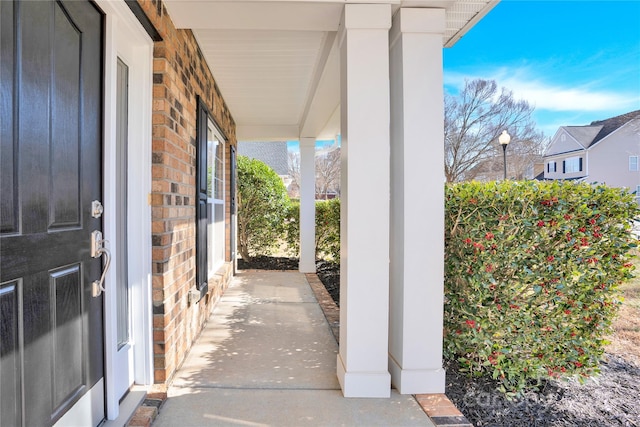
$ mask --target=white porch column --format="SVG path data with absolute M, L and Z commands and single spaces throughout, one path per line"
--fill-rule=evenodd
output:
M 315 273 L 315 168 L 315 138 L 299 138 L 300 148 L 300 214 L 299 218 L 300 224 L 300 252 L 299 271 L 303 273 Z
M 389 126 L 389 47 L 388 30 L 391 24 L 391 6 L 387 4 L 346 4 L 339 33 L 341 54 L 341 124 L 342 134 L 341 157 L 341 272 L 340 295 L 340 348 L 337 363 L 338 378 L 345 397 L 390 397 L 390 376 L 388 371 L 389 249 L 389 172 L 390 167 Z
M 444 125 L 442 39 L 445 28 L 445 9 L 420 9 L 406 8 L 400 10 L 394 17 L 390 38 L 391 84 L 391 137 L 392 141 L 391 166 L 391 204 L 390 327 L 389 365 L 393 385 L 403 394 L 430 393 L 443 393 L 445 388 L 445 372 L 442 367 L 444 245 Z

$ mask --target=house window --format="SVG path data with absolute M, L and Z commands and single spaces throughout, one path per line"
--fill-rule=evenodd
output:
M 547 165 L 547 172 L 556 172 L 556 162 L 554 161 L 549 161 Z
M 639 170 L 639 165 L 638 161 L 639 157 L 637 156 L 629 156 L 629 171 L 630 171 L 634 172 Z
M 563 161 L 563 173 L 572 173 L 581 172 L 582 170 L 582 158 L 580 157 L 571 157 Z
M 199 101 L 198 108 L 197 135 L 197 174 L 196 181 L 197 185 L 196 234 L 196 283 L 202 297 L 208 292 L 208 280 L 224 261 L 225 246 L 224 171 L 225 139 L 213 121 L 205 106 Z
M 209 258 L 208 263 L 208 276 L 212 277 L 216 270 L 224 261 L 224 244 L 225 240 L 224 213 L 224 140 L 219 132 L 215 127 L 212 121 L 208 120 L 207 157 L 207 214 L 208 218 L 207 229 L 207 237 Z

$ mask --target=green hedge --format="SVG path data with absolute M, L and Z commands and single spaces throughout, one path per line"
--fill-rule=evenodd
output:
M 486 183 L 469 182 L 446 186 L 445 269 L 445 356 L 457 359 L 464 370 L 475 376 L 489 375 L 500 381 L 500 391 L 513 395 L 535 386 L 539 379 L 570 376 L 586 377 L 596 374 L 613 318 L 621 301 L 618 291 L 619 284 L 633 276 L 629 250 L 636 245 L 630 234 L 630 220 L 639 214 L 637 202 L 624 190 L 571 182 L 519 182 L 506 181 Z
M 255 256 L 272 254 L 279 246 L 280 240 L 285 232 L 284 225 L 291 203 L 282 180 L 273 169 L 261 161 L 243 156 L 237 156 L 237 167 L 238 179 L 237 183 L 238 221 L 238 249 L 243 259 L 248 261 Z
M 316 214 L 315 218 L 316 234 L 315 238 L 316 242 L 316 259 L 323 259 L 338 263 L 340 262 L 340 199 L 330 199 L 332 200 L 315 201 Z M 286 239 L 288 248 L 291 255 L 295 256 L 299 256 L 299 214 L 300 204 L 298 200 L 293 202 L 287 213 L 286 226 Z

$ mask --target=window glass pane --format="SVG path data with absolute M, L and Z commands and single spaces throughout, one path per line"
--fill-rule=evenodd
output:
M 116 217 L 117 249 L 117 272 L 116 289 L 117 311 L 117 334 L 118 350 L 130 341 L 129 318 L 129 302 L 127 236 L 127 222 L 128 208 L 127 204 L 128 132 L 128 66 L 118 58 L 117 66 L 116 137 L 117 166 L 116 183 L 117 192 L 116 209 L 117 213 Z
M 225 235 L 224 212 L 224 203 L 216 203 L 214 209 L 215 234 L 216 238 L 215 247 L 213 256 L 214 258 L 213 260 L 214 264 L 221 264 L 224 260 Z
M 218 143 L 217 139 L 215 137 L 211 124 L 208 128 L 207 137 L 207 197 L 209 198 L 213 197 L 213 177 L 215 176 L 214 163 L 214 152 L 215 148 Z
M 223 200 L 223 171 L 224 167 L 223 162 L 223 144 L 218 143 L 215 150 L 215 185 L 214 198 L 219 200 Z
M 224 261 L 225 245 L 224 190 L 224 141 L 212 122 L 209 122 L 207 140 L 207 213 L 208 274 L 210 278 Z
M 578 157 L 574 157 L 566 159 L 565 169 L 566 168 L 565 172 L 567 173 L 571 173 L 580 172 L 580 158 Z
M 638 171 L 638 156 L 630 156 L 629 159 L 629 170 L 632 171 Z

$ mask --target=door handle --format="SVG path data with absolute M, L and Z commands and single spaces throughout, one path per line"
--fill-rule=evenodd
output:
M 105 261 L 100 279 L 92 282 L 92 296 L 97 297 L 106 291 L 104 284 L 106 274 L 110 266 L 111 258 L 110 252 L 104 245 L 107 241 L 103 239 L 102 233 L 95 229 L 91 234 L 91 248 L 90 255 L 94 258 L 100 258 L 103 254 L 105 257 Z

